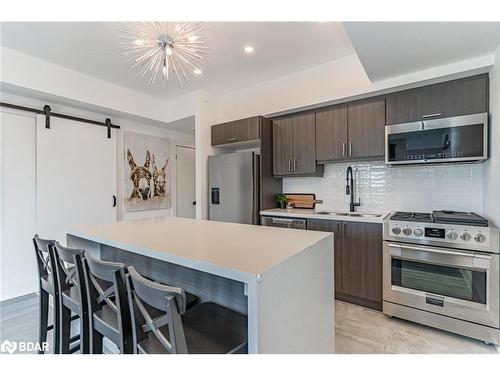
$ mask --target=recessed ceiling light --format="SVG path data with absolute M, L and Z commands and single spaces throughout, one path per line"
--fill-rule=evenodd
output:
M 255 49 L 251 46 L 248 45 L 244 47 L 244 51 L 247 53 L 252 53 L 254 50 Z
M 197 68 L 196 67 L 193 71 L 195 75 L 196 74 L 198 75 L 202 74 L 202 70 L 201 70 Z

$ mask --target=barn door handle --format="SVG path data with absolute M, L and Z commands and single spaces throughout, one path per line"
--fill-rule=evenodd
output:
M 117 203 L 117 199 L 115 195 L 111 196 L 113 197 L 113 206 L 111 207 L 116 207 Z

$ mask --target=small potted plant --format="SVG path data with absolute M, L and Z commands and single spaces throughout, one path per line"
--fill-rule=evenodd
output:
M 278 194 L 277 199 L 278 204 L 279 202 L 279 206 L 281 209 L 285 209 L 286 208 L 287 198 L 286 194 Z

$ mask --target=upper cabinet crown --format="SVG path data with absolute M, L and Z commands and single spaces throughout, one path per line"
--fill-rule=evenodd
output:
M 372 159 L 383 158 L 384 154 L 385 112 L 385 99 L 376 99 L 367 101 L 355 102 L 351 104 L 346 104 L 323 111 L 316 112 L 316 146 L 317 160 L 322 162 L 349 159 Z
M 223 145 L 242 142 L 255 141 L 260 140 L 260 126 L 262 118 L 261 116 L 256 116 L 248 118 L 237 120 L 211 126 L 211 136 L 212 146 Z
M 275 176 L 322 175 L 323 167 L 316 164 L 315 135 L 315 117 L 314 113 L 310 113 L 273 120 L 273 172 Z
M 410 122 L 443 117 L 450 117 L 476 113 L 488 112 L 489 105 L 488 100 L 488 96 L 489 82 L 487 73 L 480 75 L 436 84 L 394 93 L 387 96 L 387 125 Z

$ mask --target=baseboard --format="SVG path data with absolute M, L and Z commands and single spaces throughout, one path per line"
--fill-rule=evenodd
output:
M 381 311 L 382 311 L 382 301 L 375 301 L 356 296 L 349 295 L 343 293 L 335 292 L 335 299 L 346 302 L 358 305 L 376 310 Z

